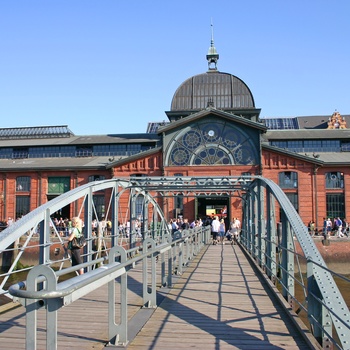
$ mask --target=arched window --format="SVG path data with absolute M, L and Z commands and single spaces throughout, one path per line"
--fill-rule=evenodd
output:
M 144 203 L 145 199 L 143 195 L 141 194 L 139 194 L 136 198 L 135 208 L 136 214 L 137 219 L 141 220 L 143 219 Z
M 279 175 L 279 186 L 283 189 L 296 189 L 298 186 L 298 176 L 297 172 L 288 171 L 286 172 L 280 172 Z
M 344 188 L 344 174 L 341 172 L 327 172 L 325 175 L 326 184 L 326 188 L 329 189 L 340 189 Z
M 256 146 L 253 141 L 254 137 L 241 128 L 231 123 L 217 120 L 206 120 L 194 124 L 184 129 L 178 134 L 174 138 L 171 142 L 166 161 L 166 165 L 171 166 L 182 166 L 193 165 L 197 166 L 222 165 L 255 165 L 259 163 L 259 158 Z
M 279 175 L 279 186 L 283 189 L 288 189 L 290 190 L 285 193 L 288 198 L 296 210 L 297 212 L 298 210 L 298 194 L 296 190 L 297 190 L 298 186 L 298 176 L 297 172 L 288 171 L 286 172 L 280 172 Z M 294 191 L 290 191 L 292 189 L 294 189 Z

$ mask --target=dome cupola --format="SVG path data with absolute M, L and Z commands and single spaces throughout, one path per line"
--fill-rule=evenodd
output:
M 214 44 L 213 26 L 211 24 L 211 43 L 206 57 L 208 64 L 208 71 L 204 73 L 193 76 L 184 81 L 178 88 L 173 96 L 171 104 L 171 110 L 166 113 L 170 121 L 174 121 L 189 115 L 208 108 L 213 108 L 247 118 L 251 120 L 257 121 L 260 113 L 260 109 L 256 109 L 253 96 L 248 86 L 239 78 L 231 74 L 218 71 L 217 66 L 219 55 Z

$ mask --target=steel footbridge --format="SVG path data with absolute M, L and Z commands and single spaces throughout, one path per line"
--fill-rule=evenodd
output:
M 302 220 L 281 188 L 271 180 L 258 176 L 240 176 L 236 177 L 152 177 L 120 178 L 88 183 L 67 192 L 35 209 L 0 233 L 0 247 L 2 270 L 0 277 L 0 289 L 2 304 L 9 302 L 19 307 L 0 313 L 1 326 L 0 335 L 2 344 L 10 344 L 15 349 L 31 349 L 98 348 L 127 347 L 131 349 L 156 349 L 189 348 L 193 342 L 203 349 L 248 349 L 262 343 L 266 349 L 318 348 L 329 349 L 350 349 L 350 311 L 335 281 L 340 279 L 345 283 L 350 283 L 346 277 L 328 268 Z M 226 242 L 220 246 L 212 246 L 210 225 L 171 232 L 165 208 L 166 199 L 180 195 L 190 197 L 234 197 L 242 202 L 242 225 L 237 246 Z M 71 266 L 70 253 L 66 246 L 66 234 L 59 231 L 52 221 L 53 215 L 66 206 L 72 206 L 77 215 L 83 219 L 87 244 L 82 251 L 83 265 Z M 95 313 L 104 326 L 97 335 L 87 337 L 82 327 L 72 330 L 77 322 L 93 323 Z M 98 217 L 95 198 L 99 194 L 109 199 L 103 215 L 111 222 L 109 230 Z M 169 334 L 168 326 L 181 320 L 186 326 L 183 331 Z M 92 304 L 102 296 L 108 298 L 103 306 L 87 306 L 87 300 Z M 127 219 L 130 224 L 126 233 L 119 223 Z M 248 320 L 259 323 L 240 328 L 240 323 Z M 82 276 L 76 273 L 81 267 L 86 271 Z M 90 224 L 97 217 L 97 230 Z M 290 321 L 299 334 L 291 332 Z M 198 288 L 195 298 L 190 291 Z M 281 323 L 269 322 L 281 318 Z M 69 341 L 63 339 L 69 333 Z M 68 323 L 70 328 L 62 330 Z M 77 310 L 67 314 L 67 310 Z M 282 314 L 288 315 L 289 321 Z

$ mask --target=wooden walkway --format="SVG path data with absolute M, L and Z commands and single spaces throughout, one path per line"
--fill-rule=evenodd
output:
M 133 338 L 128 345 L 128 350 L 147 350 L 198 349 L 205 350 L 246 349 L 253 350 L 302 349 L 311 349 L 316 348 L 302 336 L 282 305 L 272 293 L 267 281 L 259 279 L 257 271 L 251 265 L 239 247 L 226 244 L 207 247 L 189 266 L 181 277 L 177 278 L 172 289 L 161 293 L 162 300 L 156 310 L 148 310 L 148 314 L 153 314 L 148 320 L 141 320 L 143 308 L 139 313 L 141 303 L 142 273 L 138 267 L 129 272 L 128 312 L 131 319 L 129 337 Z M 98 292 L 94 292 L 60 311 L 58 315 L 59 324 L 58 349 L 104 349 L 107 337 L 107 288 L 102 288 Z M 4 349 L 25 349 L 25 319 L 24 308 L 21 307 L 0 315 L 0 347 Z M 38 337 L 38 349 L 45 349 L 44 317 L 37 323 L 40 330 Z M 137 329 L 139 324 L 143 325 L 142 330 Z M 112 345 L 106 348 L 113 349 Z

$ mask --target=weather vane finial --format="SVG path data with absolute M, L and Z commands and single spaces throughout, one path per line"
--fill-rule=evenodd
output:
M 217 70 L 217 62 L 219 58 L 219 54 L 218 54 L 214 45 L 214 33 L 212 19 L 211 22 L 211 43 L 210 47 L 206 56 L 208 63 L 208 69 L 211 70 Z

